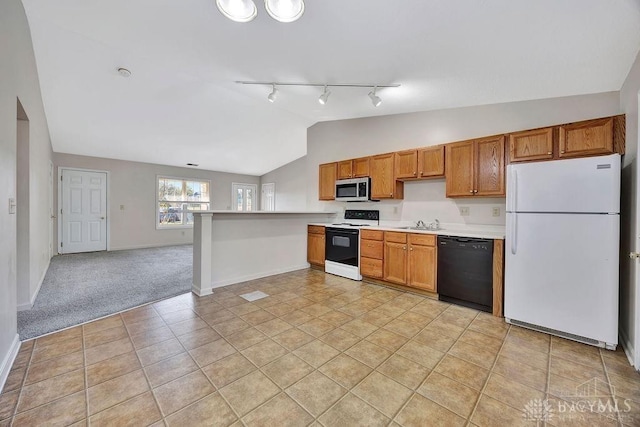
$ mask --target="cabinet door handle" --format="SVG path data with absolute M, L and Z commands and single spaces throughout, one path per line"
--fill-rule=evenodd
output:
M 403 246 L 403 250 L 406 250 L 408 248 L 405 246 Z
M 390 197 L 393 197 L 393 193 L 390 193 Z
M 552 152 L 547 152 L 547 155 L 552 155 Z
M 410 247 L 410 251 L 413 251 L 413 247 Z
M 469 190 L 469 191 L 472 195 L 474 192 L 474 190 Z
M 563 154 L 566 152 L 563 150 L 561 150 L 560 153 Z
M 413 175 L 417 175 L 417 172 L 414 172 Z

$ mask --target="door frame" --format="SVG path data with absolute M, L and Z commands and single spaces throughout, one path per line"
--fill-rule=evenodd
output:
M 276 195 L 275 182 L 270 182 L 268 183 L 263 183 L 261 184 L 260 205 L 260 210 L 265 210 L 264 202 L 265 200 L 264 194 L 265 190 L 265 186 L 267 189 L 270 185 L 271 186 L 273 190 L 273 208 L 272 212 L 276 210 L 276 199 L 275 201 Z
M 252 209 L 252 211 L 258 211 L 260 206 L 259 203 L 261 203 L 258 197 L 258 184 L 248 183 L 232 182 L 231 191 L 231 206 L 233 211 L 237 211 L 237 206 L 235 202 L 236 191 L 238 187 L 252 187 L 254 196 L 252 202 L 252 208 L 257 205 L 258 209 Z M 245 205 L 246 207 L 246 200 Z
M 106 170 L 89 169 L 81 168 L 58 166 L 57 184 L 58 188 L 58 198 L 56 212 L 58 219 L 57 249 L 59 254 L 64 254 L 63 248 L 60 245 L 62 233 L 63 218 L 63 214 L 60 214 L 62 203 L 62 177 L 63 171 L 78 171 L 85 172 L 106 173 L 106 203 L 105 207 L 106 215 L 106 251 L 110 251 L 110 208 L 109 210 L 110 202 L 110 172 Z
M 50 179 L 48 191 L 49 195 L 49 227 L 48 231 L 49 235 L 49 259 L 51 259 L 57 251 L 57 249 L 54 249 L 55 243 L 54 230 L 55 228 L 54 223 L 54 219 L 58 220 L 57 219 L 55 196 L 54 190 L 55 184 L 55 168 L 53 161 L 49 160 L 49 179 Z

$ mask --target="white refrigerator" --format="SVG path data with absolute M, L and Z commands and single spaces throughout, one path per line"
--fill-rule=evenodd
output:
M 507 166 L 507 213 L 505 253 L 504 314 L 507 322 L 605 348 L 615 349 L 618 341 L 620 167 L 620 154 L 567 160 L 514 164 Z

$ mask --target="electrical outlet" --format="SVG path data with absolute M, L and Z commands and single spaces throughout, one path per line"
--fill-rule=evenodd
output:
M 492 210 L 492 216 L 495 217 L 499 217 L 500 215 L 500 208 L 498 207 L 493 207 Z
M 469 216 L 470 214 L 470 208 L 468 207 L 459 207 L 459 211 L 461 216 Z

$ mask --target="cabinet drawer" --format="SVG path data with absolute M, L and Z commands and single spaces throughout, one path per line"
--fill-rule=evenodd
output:
M 389 242 L 400 243 L 406 243 L 407 241 L 407 233 L 395 232 L 386 232 L 385 231 L 384 236 L 385 241 Z
M 364 276 L 375 278 L 383 278 L 383 261 L 380 259 L 376 259 L 361 257 L 360 262 L 360 273 Z
M 362 239 L 361 242 L 361 247 L 360 249 L 362 258 L 363 257 L 378 259 L 383 259 L 383 241 L 378 241 Z
M 417 234 L 411 233 L 413 234 L 409 234 L 409 243 L 414 245 L 435 246 L 436 242 L 436 236 L 434 235 L 421 234 Z
M 323 226 L 319 226 L 309 225 L 308 228 L 308 233 L 315 234 L 325 234 L 325 227 Z
M 383 231 L 373 230 L 360 230 L 360 235 L 362 239 L 375 240 L 382 241 L 383 239 L 384 233 Z

